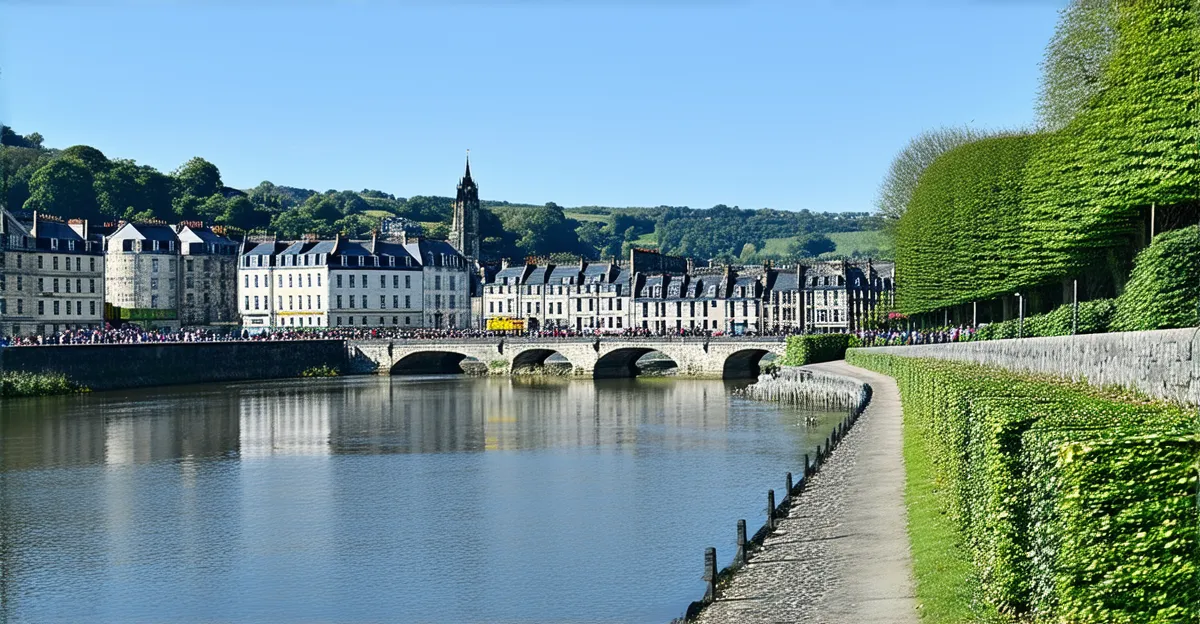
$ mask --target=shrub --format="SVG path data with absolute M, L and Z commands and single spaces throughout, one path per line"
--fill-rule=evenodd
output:
M 339 370 L 335 367 L 333 367 L 326 365 L 315 367 L 310 367 L 301 373 L 301 377 L 311 378 L 324 377 L 336 377 L 340 375 Z
M 1200 436 L 1195 435 L 1193 414 L 1174 405 L 1120 401 L 1088 386 L 1044 380 L 964 363 L 915 359 L 851 351 L 849 361 L 895 377 L 901 389 L 905 419 L 916 426 L 932 464 L 944 481 L 948 514 L 960 530 L 988 603 L 1013 620 L 1078 622 L 1193 621 L 1200 615 L 1200 586 L 1195 583 L 1200 535 L 1200 512 L 1195 505 L 1200 457 Z
M 81 392 L 87 390 L 70 381 L 65 375 L 52 373 L 4 372 L 0 377 L 0 397 L 20 397 L 43 396 Z
M 1112 327 L 1118 331 L 1135 331 L 1195 326 L 1200 324 L 1197 309 L 1200 292 L 1200 231 L 1194 226 L 1157 235 L 1152 244 L 1137 255 L 1130 279 L 1123 294 L 1117 300 Z
M 1023 337 L 1042 337 L 1072 335 L 1072 304 L 1065 304 L 1046 314 L 1032 316 L 1024 320 Z M 1116 306 L 1116 301 L 1112 299 L 1101 299 L 1079 303 L 1078 334 L 1102 333 L 1107 331 Z M 1007 321 L 987 325 L 979 330 L 976 335 L 976 339 L 987 340 L 1016 338 L 1018 331 L 1018 319 L 1011 319 Z
M 797 366 L 815 363 L 840 360 L 845 358 L 846 351 L 852 337 L 850 334 L 812 334 L 800 336 L 791 336 L 787 338 L 786 349 L 782 365 Z

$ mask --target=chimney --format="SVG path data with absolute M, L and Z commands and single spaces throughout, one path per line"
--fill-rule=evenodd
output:
M 509 260 L 508 258 L 504 258 L 501 262 L 501 270 L 509 268 Z
M 38 235 L 38 231 L 39 213 L 35 210 L 33 213 L 33 221 L 31 235 L 36 239 Z
M 372 229 L 371 246 L 371 253 L 376 255 L 377 251 L 378 233 L 378 229 Z

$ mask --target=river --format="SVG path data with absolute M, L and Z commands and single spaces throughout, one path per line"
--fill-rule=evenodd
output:
M 766 489 L 783 490 L 785 471 L 795 471 L 842 413 L 817 413 L 817 425 L 805 425 L 806 411 L 734 397 L 732 382 L 674 379 L 590 380 L 449 377 L 369 377 L 203 385 L 0 402 L 0 621 L 15 622 L 669 622 L 702 594 L 703 547 L 716 545 L 722 566 L 732 558 L 736 519 L 746 518 L 751 532 L 764 522 Z

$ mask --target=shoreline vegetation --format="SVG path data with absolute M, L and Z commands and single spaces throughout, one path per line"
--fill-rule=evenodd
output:
M 3 372 L 0 375 L 0 398 L 16 398 L 75 394 L 89 392 L 89 389 L 71 382 L 64 374 L 50 373 Z

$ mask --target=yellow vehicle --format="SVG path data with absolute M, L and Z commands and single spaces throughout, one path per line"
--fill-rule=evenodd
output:
M 521 332 L 525 330 L 525 319 L 506 317 L 496 317 L 487 319 L 486 328 L 489 331 L 504 331 Z

